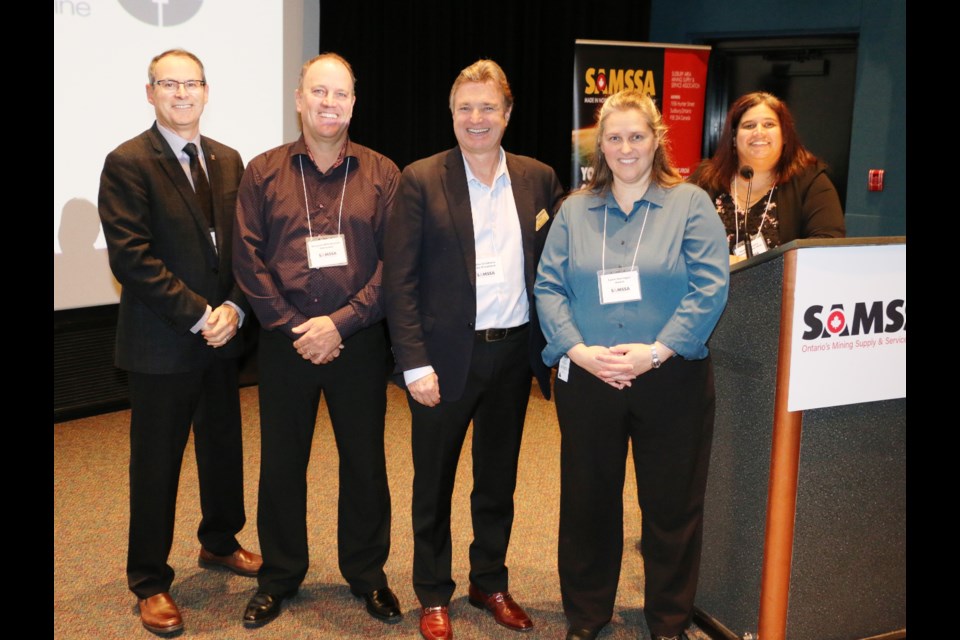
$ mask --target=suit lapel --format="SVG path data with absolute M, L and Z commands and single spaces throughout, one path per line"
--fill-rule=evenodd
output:
M 198 231 L 205 240 L 206 246 L 210 247 L 212 256 L 216 258 L 216 250 L 207 231 L 207 222 L 198 202 L 196 195 L 190 183 L 176 154 L 167 143 L 155 125 L 150 131 L 153 146 L 160 158 L 159 163 L 183 200 L 195 223 Z M 211 180 L 211 193 L 220 193 L 215 189 Z
M 444 161 L 444 170 L 441 174 L 441 180 L 453 226 L 457 234 L 469 280 L 475 294 L 476 290 L 476 253 L 471 206 L 463 157 L 458 146 L 446 154 Z
M 534 262 L 535 257 L 536 209 L 536 204 L 529 180 L 523 165 L 517 157 L 507 152 L 506 159 L 521 231 L 524 260 L 524 277 L 528 292 L 532 292 L 533 282 L 536 266 Z
M 223 255 L 221 250 L 224 241 L 230 239 L 224 239 L 223 220 L 224 213 L 221 199 L 218 195 L 223 193 L 223 178 L 219 162 L 213 149 L 206 138 L 201 137 L 201 144 L 206 162 L 207 174 L 211 192 L 214 224 L 216 233 L 218 255 Z

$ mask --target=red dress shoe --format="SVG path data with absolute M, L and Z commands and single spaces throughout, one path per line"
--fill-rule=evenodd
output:
M 142 625 L 150 631 L 159 634 L 172 634 L 183 629 L 182 618 L 176 604 L 168 592 L 163 592 L 145 599 L 138 600 L 138 604 Z
M 261 556 L 239 547 L 232 554 L 225 556 L 217 556 L 201 547 L 198 564 L 204 568 L 212 568 L 223 567 L 241 576 L 252 577 L 257 576 L 263 561 Z
M 532 621 L 522 608 L 513 599 L 508 592 L 498 592 L 487 595 L 471 583 L 469 588 L 468 597 L 470 604 L 477 608 L 486 609 L 492 613 L 496 622 L 502 626 L 515 631 L 530 631 L 534 625 Z
M 421 634 L 425 640 L 453 640 L 453 633 L 448 614 L 448 608 L 445 606 L 436 606 L 432 607 L 423 607 L 421 610 L 420 622 L 419 626 Z

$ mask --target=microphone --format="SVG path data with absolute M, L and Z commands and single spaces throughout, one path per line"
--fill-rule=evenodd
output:
M 749 259 L 753 257 L 752 243 L 747 226 L 747 219 L 749 208 L 752 189 L 752 180 L 754 176 L 754 169 L 749 165 L 742 165 L 739 170 L 739 175 L 748 182 L 747 193 L 744 210 L 743 223 L 744 240 L 746 256 Z

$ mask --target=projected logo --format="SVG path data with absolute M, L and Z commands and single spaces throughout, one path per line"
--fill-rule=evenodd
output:
M 188 21 L 198 12 L 204 0 L 119 0 L 120 5 L 132 16 L 145 23 L 161 27 L 166 27 L 179 25 Z

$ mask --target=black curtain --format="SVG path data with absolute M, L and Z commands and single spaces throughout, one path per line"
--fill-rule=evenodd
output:
M 478 2 L 407 0 L 321 0 L 319 52 L 337 51 L 352 64 L 357 80 L 357 101 L 350 130 L 351 138 L 388 156 L 401 166 L 456 145 L 448 103 L 449 89 L 460 70 L 481 57 L 493 59 L 506 71 L 516 103 L 502 146 L 509 151 L 538 158 L 554 168 L 563 184 L 568 187 L 571 144 L 574 40 L 579 39 L 646 41 L 649 33 L 650 0 L 592 0 L 588 2 L 569 0 L 485 0 Z

